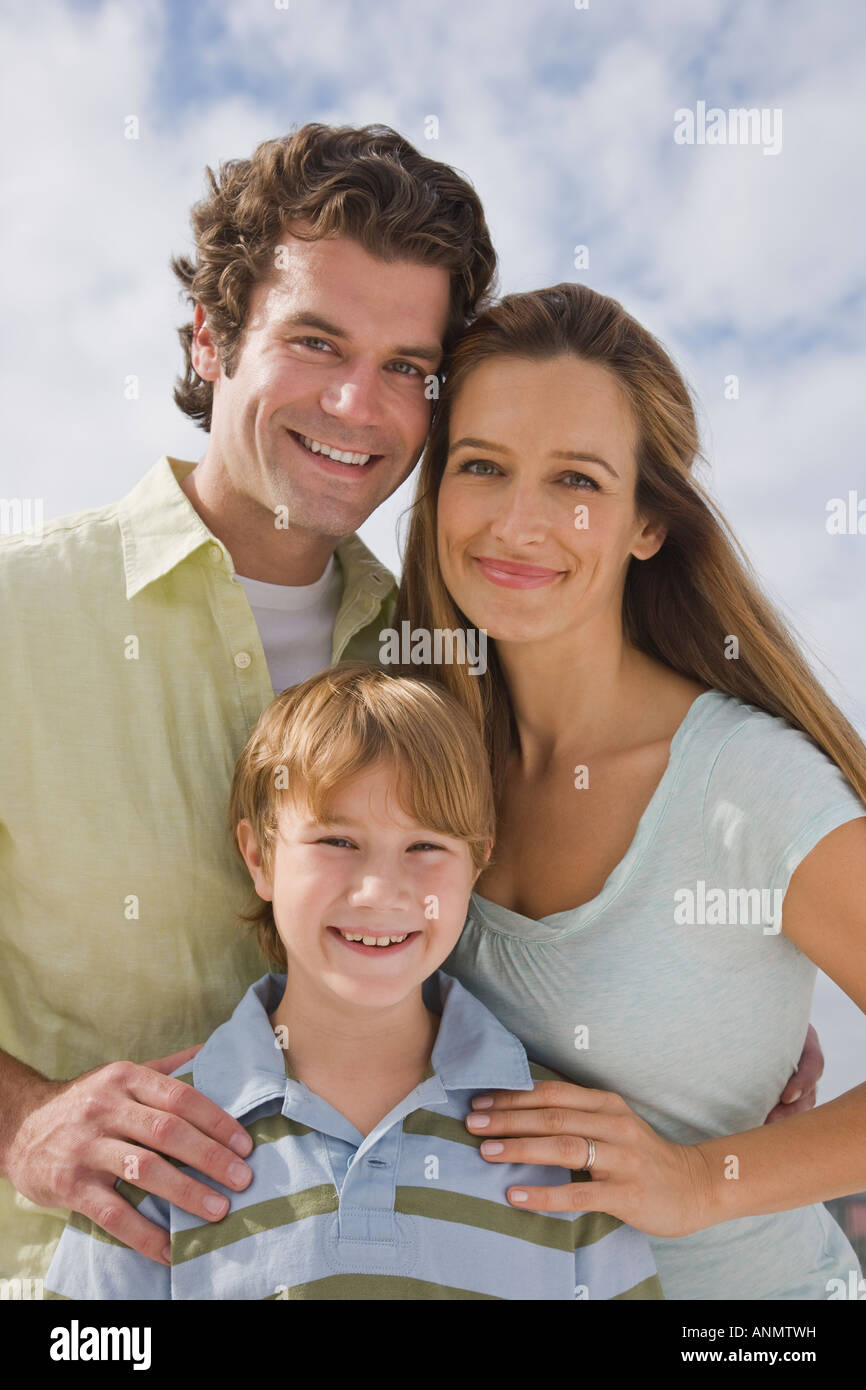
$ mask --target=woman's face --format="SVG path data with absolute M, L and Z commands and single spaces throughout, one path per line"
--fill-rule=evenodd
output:
M 454 601 L 474 625 L 501 641 L 544 641 L 604 616 L 619 618 L 623 586 L 630 555 L 648 559 L 662 544 L 664 531 L 642 523 L 635 512 L 637 427 L 630 404 L 611 371 L 567 354 L 540 362 L 502 357 L 483 362 L 467 379 L 452 406 L 448 456 L 438 496 L 438 551 L 444 581 Z

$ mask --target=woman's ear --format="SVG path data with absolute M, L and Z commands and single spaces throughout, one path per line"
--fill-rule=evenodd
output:
M 634 545 L 631 550 L 631 555 L 640 560 L 649 559 L 659 551 L 667 535 L 667 529 L 661 522 L 646 522 L 643 526 Z

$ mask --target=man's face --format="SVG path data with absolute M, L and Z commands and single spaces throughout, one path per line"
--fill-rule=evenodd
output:
M 336 538 L 350 534 L 406 479 L 420 456 L 428 430 L 431 406 L 424 380 L 438 368 L 449 309 L 450 277 L 448 270 L 404 261 L 385 263 L 348 237 L 306 242 L 285 233 L 275 276 L 254 290 L 233 376 L 225 376 L 206 328 L 197 330 L 193 361 L 199 373 L 214 382 L 211 445 L 233 491 L 273 515 L 284 505 L 289 526 Z M 355 456 L 355 462 L 339 461 L 321 452 L 319 445 Z M 197 306 L 196 325 L 203 318 Z

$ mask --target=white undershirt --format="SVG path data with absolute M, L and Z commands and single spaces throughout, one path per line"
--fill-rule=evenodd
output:
M 309 586 L 281 585 L 259 581 L 239 575 L 234 576 L 244 589 L 259 631 L 274 691 L 278 694 L 284 689 L 326 669 L 331 663 L 334 623 L 341 603 L 343 587 L 341 571 L 332 554 L 321 577 Z

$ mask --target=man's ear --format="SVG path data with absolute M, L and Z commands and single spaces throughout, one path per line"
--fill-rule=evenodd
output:
M 649 559 L 659 551 L 667 536 L 667 528 L 660 522 L 649 521 L 644 524 L 635 543 L 632 547 L 631 554 L 639 560 Z
M 247 819 L 242 819 L 235 828 L 239 848 L 252 878 L 255 889 L 259 897 L 266 901 L 273 901 L 273 886 L 264 871 L 262 857 L 255 839 L 251 825 Z
M 193 334 L 190 349 L 190 356 L 193 366 L 198 374 L 203 380 L 216 381 L 219 377 L 221 368 L 218 350 L 207 325 L 205 310 L 197 302 L 194 307 L 193 320 Z

